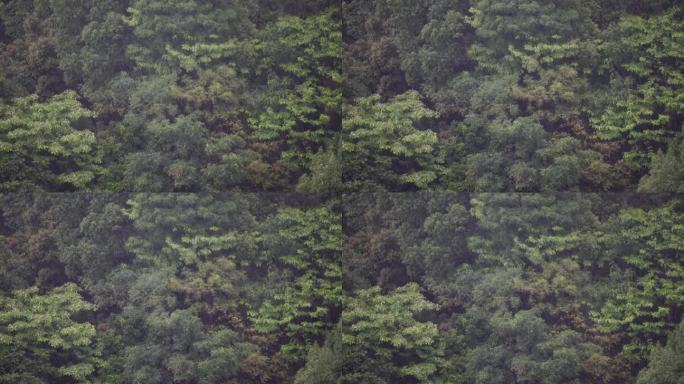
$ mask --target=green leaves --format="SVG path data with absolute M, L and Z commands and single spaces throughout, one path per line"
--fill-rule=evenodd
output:
M 473 378 L 475 383 L 533 382 L 550 383 L 562 383 L 579 379 L 581 370 L 581 364 L 591 349 L 590 345 L 582 344 L 579 333 L 571 331 L 562 331 L 551 335 L 542 318 L 531 309 L 513 314 L 501 313 L 492 316 L 490 323 L 493 334 L 485 344 L 477 347 L 472 353 L 468 366 L 469 376 Z
M 411 312 L 409 302 L 389 308 L 394 287 L 416 283 L 430 299 L 441 306 L 413 317 L 438 326 L 434 346 L 445 351 L 443 358 L 436 359 L 434 373 L 428 377 L 436 382 L 495 383 L 532 382 L 560 384 L 575 381 L 628 382 L 643 360 L 630 345 L 655 345 L 680 318 L 679 259 L 681 244 L 679 200 L 664 196 L 573 194 L 486 194 L 424 193 L 420 194 L 369 194 L 350 199 L 348 259 L 345 280 L 357 297 L 350 300 L 342 316 L 343 338 L 349 348 L 368 350 L 368 343 L 376 343 L 368 355 L 357 351 L 355 356 L 373 356 L 376 376 L 391 377 L 387 367 L 393 367 L 400 349 L 413 342 L 395 322 L 405 321 Z M 602 308 L 617 320 L 615 329 L 609 329 L 592 311 Z M 625 302 L 622 292 L 644 291 Z M 386 381 L 412 382 L 415 377 L 407 376 Z M 412 350 L 415 357 L 423 346 L 417 341 Z M 643 264 L 626 255 L 638 254 Z M 427 326 L 420 334 L 431 335 Z M 365 288 L 378 283 L 380 288 Z
M 551 61 L 565 56 L 574 49 L 571 42 L 578 37 L 592 32 L 594 26 L 587 12 L 579 1 L 569 1 L 559 5 L 533 0 L 519 0 L 511 2 L 492 0 L 471 1 L 470 16 L 465 19 L 476 30 L 477 42 L 469 48 L 469 55 L 476 60 L 481 68 L 486 71 L 498 72 L 515 71 L 520 68 L 537 69 L 541 63 L 532 57 L 543 52 L 544 61 Z M 522 48 L 531 55 L 521 55 Z M 576 25 L 576 28 L 569 28 L 570 24 Z M 538 33 L 542 29 L 546 33 Z
M 94 114 L 83 107 L 79 101 L 75 92 L 69 91 L 52 97 L 47 102 L 41 103 L 36 95 L 17 99 L 13 103 L 0 108 L 0 177 L 3 181 L 0 188 L 4 190 L 14 190 L 20 188 L 59 190 L 74 188 L 87 188 L 95 178 L 100 169 L 100 155 L 97 151 L 95 135 L 90 130 L 76 129 L 77 125 L 86 123 Z
M 658 153 L 654 155 L 651 161 L 649 174 L 643 177 L 640 181 L 638 191 L 643 192 L 680 192 L 684 191 L 684 177 L 681 165 L 683 155 L 684 157 L 682 135 L 678 134 L 674 139 L 669 142 L 666 153 Z
M 428 323 L 422 323 L 414 319 L 415 315 L 425 311 L 438 309 L 437 305 L 426 300 L 420 292 L 419 286 L 415 284 L 410 284 L 396 289 L 390 295 L 383 295 L 379 287 L 375 287 L 365 290 L 359 291 L 356 298 L 349 302 L 342 317 L 342 324 L 349 327 L 349 334 L 342 337 L 344 341 L 351 344 L 360 343 L 367 343 L 382 348 L 405 348 L 409 349 L 433 344 L 437 333 L 436 324 Z
M 632 339 L 625 346 L 625 352 L 640 358 L 645 357 L 653 341 L 662 339 L 667 331 L 674 328 L 672 312 L 677 313 L 684 305 L 684 266 L 680 257 L 684 251 L 684 216 L 669 207 L 649 210 L 634 209 L 621 211 L 615 224 L 619 229 L 619 238 L 609 238 L 611 249 L 622 263 L 626 264 L 626 270 L 635 276 L 637 282 L 617 294 L 615 300 L 610 300 L 594 317 L 603 332 L 625 332 Z
M 287 16 L 281 17 L 265 31 L 264 40 L 258 46 L 263 52 L 263 59 L 269 78 L 267 86 L 268 92 L 255 116 L 250 119 L 250 124 L 254 129 L 254 136 L 261 140 L 277 140 L 287 142 L 288 148 L 282 155 L 282 159 L 288 163 L 308 169 L 311 157 L 318 149 L 332 146 L 336 131 L 339 130 L 339 110 L 342 99 L 340 87 L 342 79 L 340 63 L 342 53 L 341 25 L 337 8 L 331 8 L 322 14 L 307 17 Z
M 82 299 L 75 284 L 69 283 L 43 295 L 39 294 L 37 287 L 15 292 L 12 297 L 0 297 L 0 360 L 8 362 L 14 361 L 13 365 L 5 365 L 1 362 L 0 380 L 7 380 L 16 375 L 28 374 L 48 382 L 59 381 L 61 376 L 69 377 L 78 382 L 88 382 L 88 378 L 100 363 L 93 346 L 96 331 L 92 324 L 74 320 L 75 316 L 94 310 L 95 306 Z
M 438 116 L 437 113 L 424 106 L 417 91 L 410 91 L 383 103 L 379 95 L 357 99 L 355 104 L 346 109 L 343 124 L 342 156 L 345 165 L 343 179 L 352 185 L 375 180 L 392 187 L 414 186 L 420 188 L 425 188 L 436 180 L 441 170 L 441 161 L 437 146 L 437 135 L 432 130 L 420 130 L 418 125 Z
M 630 383 L 652 349 L 654 366 L 642 376 L 665 382 L 677 348 L 656 348 L 681 319 L 684 308 L 684 200 L 676 196 L 573 193 L 603 191 L 682 191 L 684 48 L 683 14 L 674 0 L 420 0 L 282 0 L 4 0 L 0 8 L 0 192 L 20 192 L 0 198 L 0 382 L 72 382 L 176 384 L 389 384 L 507 384 Z M 23 194 L 28 189 L 51 191 L 136 191 L 136 195 L 75 195 L 71 198 Z M 443 189 L 486 194 L 416 193 L 406 196 L 385 193 Z
M 146 71 L 167 73 L 180 69 L 191 70 L 196 68 L 193 61 L 186 56 L 179 54 L 179 49 L 194 52 L 211 47 L 218 48 L 232 37 L 252 31 L 253 27 L 249 19 L 248 6 L 232 4 L 230 8 L 216 4 L 199 2 L 192 0 L 173 0 L 169 2 L 162 2 L 154 0 L 136 0 L 131 3 L 127 11 L 126 23 L 133 28 L 133 32 L 138 39 L 127 47 L 127 54 L 139 68 Z
M 611 32 L 615 35 L 620 35 L 620 39 L 602 46 L 612 58 L 616 77 L 628 80 L 628 91 L 616 90 L 615 101 L 601 114 L 594 117 L 593 122 L 601 139 L 625 141 L 630 145 L 624 154 L 625 160 L 633 167 L 640 170 L 646 167 L 655 149 L 662 148 L 663 144 L 670 140 L 679 127 L 671 123 L 678 121 L 684 112 L 682 105 L 684 98 L 684 73 L 681 66 L 684 56 L 684 30 L 681 23 L 676 18 L 676 9 L 665 14 L 649 17 L 627 16 L 621 19 Z
M 423 312 L 436 310 L 439 306 L 425 299 L 417 284 L 411 283 L 384 295 L 378 287 L 357 291 L 356 296 L 349 301 L 341 317 L 341 324 L 343 328 L 342 341 L 347 344 L 367 349 L 378 355 L 378 360 L 389 359 L 396 364 L 401 376 L 413 377 L 423 382 L 430 382 L 431 375 L 435 373 L 441 353 L 437 340 L 438 336 L 437 326 L 433 323 L 416 320 L 416 316 Z M 416 354 L 418 358 L 408 363 L 398 363 L 404 354 Z
M 684 364 L 681 357 L 684 353 L 684 320 L 679 325 L 669 336 L 665 346 L 659 345 L 655 346 L 650 355 L 648 367 L 644 368 L 639 374 L 637 384 L 676 384 L 681 381 L 684 374 Z
M 342 236 L 339 215 L 327 208 L 312 208 L 310 209 L 281 209 L 275 218 L 281 238 L 291 243 L 293 251 L 275 257 L 271 262 L 283 273 L 290 273 L 293 277 L 260 306 L 258 310 L 252 311 L 250 315 L 257 331 L 264 333 L 283 333 L 291 340 L 281 348 L 297 358 L 304 358 L 310 340 L 319 340 L 331 327 L 329 320 L 333 312 L 342 305 L 343 295 L 341 282 L 342 272 L 340 264 L 340 254 L 342 247 Z

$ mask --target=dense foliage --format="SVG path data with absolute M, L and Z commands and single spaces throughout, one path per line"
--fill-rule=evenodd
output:
M 343 142 L 357 143 L 360 136 L 381 149 L 384 141 L 410 142 L 422 149 L 418 160 L 413 153 L 390 148 L 378 153 L 392 153 L 392 161 L 373 163 L 378 169 L 372 173 L 352 171 L 344 178 L 356 190 L 360 180 L 389 190 L 442 189 L 465 191 L 604 191 L 608 190 L 681 191 L 682 178 L 672 164 L 680 157 L 684 79 L 684 15 L 677 1 L 539 0 L 462 0 L 456 1 L 344 0 L 344 105 L 359 105 L 344 111 Z M 414 122 L 412 128 L 389 130 L 377 125 L 371 137 L 359 120 L 373 121 L 372 109 L 367 104 L 381 105 L 408 94 L 416 102 L 391 118 Z M 389 178 L 396 173 L 414 175 L 408 183 L 406 178 Z M 419 124 L 414 118 L 425 117 Z
M 238 0 L 10 0 L 0 3 L 0 151 L 0 191 L 35 189 L 50 191 L 94 190 L 160 192 L 180 191 L 295 190 L 301 177 L 325 177 L 325 170 L 315 166 L 315 156 L 334 152 L 340 127 L 342 35 L 340 6 L 336 2 Z
M 681 191 L 682 175 L 676 164 L 681 155 L 684 87 L 684 13 L 676 1 L 546 0 L 430 0 L 414 2 L 399 0 L 290 1 L 242 0 L 6 0 L 0 7 L 0 189 L 7 191 L 33 189 L 52 191 L 94 190 L 157 192 L 184 191 L 300 191 L 322 193 L 381 189 L 399 191 L 444 189 L 462 191 Z
M 682 384 L 684 373 L 684 196 L 684 134 L 684 7 L 675 0 L 0 0 L 0 383 L 223 384 Z
M 340 216 L 328 205 L 304 196 L 275 197 L 250 195 L 149 194 L 131 195 L 105 194 L 33 194 L 3 196 L 0 245 L 2 251 L 0 305 L 0 383 L 70 383 L 74 382 L 141 383 L 288 383 L 304 362 L 310 346 L 324 342 L 325 336 L 334 326 L 343 304 L 340 259 L 342 246 Z
M 335 337 L 323 347 L 348 360 L 325 364 L 319 357 L 308 362 L 305 370 L 333 371 L 340 381 L 307 381 L 311 382 L 351 383 L 361 370 L 369 378 L 357 382 L 388 383 L 634 383 L 638 375 L 639 382 L 676 383 L 681 377 L 681 330 L 684 311 L 684 201 L 679 197 L 656 195 L 572 194 L 468 194 L 446 193 L 389 194 L 356 195 L 345 200 L 344 288 L 351 296 L 335 332 L 341 333 L 341 343 Z M 373 366 L 349 370 L 360 353 Z
M 0 288 L 0 382 L 73 383 L 79 382 L 136 383 L 618 383 L 675 383 L 681 369 L 681 325 L 684 312 L 684 201 L 679 197 L 657 195 L 561 194 L 464 194 L 453 193 L 379 194 L 350 195 L 341 202 L 326 202 L 304 195 L 214 194 L 13 194 L 2 197 Z

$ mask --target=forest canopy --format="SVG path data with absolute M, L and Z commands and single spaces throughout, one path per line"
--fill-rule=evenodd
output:
M 633 191 L 680 192 L 683 177 L 679 167 L 683 115 L 684 12 L 677 1 L 547 0 L 310 1 L 222 0 L 5 0 L 0 8 L 0 190 L 148 192 L 295 191 L 326 194 L 330 192 L 444 190 L 472 192 Z
M 362 194 L 331 202 L 309 195 L 221 194 L 37 194 L 3 195 L 0 234 L 0 382 L 71 383 L 484 383 L 677 383 L 681 375 L 681 335 L 684 306 L 684 202 L 679 196 L 630 194 L 468 194 L 458 193 Z
M 684 373 L 684 195 L 684 7 L 676 0 L 1 0 L 0 5 L 0 384 L 681 384 Z

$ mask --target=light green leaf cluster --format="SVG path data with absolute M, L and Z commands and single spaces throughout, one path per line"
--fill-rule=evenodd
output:
M 277 268 L 294 275 L 293 281 L 285 285 L 281 292 L 277 292 L 257 309 L 249 313 L 257 331 L 264 333 L 283 332 L 290 337 L 291 341 L 282 347 L 284 351 L 288 351 L 302 358 L 305 356 L 307 341 L 319 339 L 331 326 L 328 320 L 332 311 L 342 305 L 343 293 L 341 282 L 342 272 L 339 257 L 342 246 L 342 229 L 340 224 L 341 216 L 328 208 L 315 208 L 307 209 L 286 208 L 279 210 L 275 219 L 278 224 L 279 234 L 285 240 L 291 242 L 293 252 L 280 255 L 273 260 Z
M 341 318 L 341 323 L 345 330 L 342 336 L 343 343 L 371 349 L 376 354 L 390 358 L 397 357 L 405 353 L 415 353 L 419 358 L 400 367 L 402 375 L 416 378 L 422 382 L 429 382 L 429 378 L 437 369 L 437 363 L 441 355 L 436 324 L 417 320 L 416 316 L 424 312 L 439 309 L 438 305 L 427 300 L 420 291 L 420 287 L 416 283 L 411 283 L 384 294 L 378 286 L 358 291 L 355 297 L 349 300 Z
M 631 209 L 622 211 L 618 217 L 616 225 L 620 230 L 615 246 L 620 251 L 618 255 L 637 277 L 637 282 L 615 296 L 615 299 L 605 304 L 601 310 L 593 315 L 601 330 L 605 332 L 625 332 L 633 339 L 625 347 L 625 351 L 633 355 L 644 357 L 652 346 L 652 341 L 661 337 L 674 326 L 671 321 L 672 312 L 684 308 L 684 266 L 681 255 L 684 250 L 684 216 L 668 207 L 649 210 Z M 631 247 L 624 247 L 625 241 Z
M 93 345 L 96 332 L 94 324 L 73 320 L 74 316 L 96 309 L 94 305 L 82 299 L 75 284 L 69 283 L 42 295 L 35 287 L 14 292 L 13 296 L 0 298 L 0 358 L 22 362 L 12 368 L 13 372 L 0 373 L 0 380 L 22 373 L 22 369 L 29 369 L 28 375 L 39 373 L 30 371 L 31 367 L 38 364 L 43 374 L 47 377 L 67 376 L 80 383 L 86 383 L 89 375 L 95 371 L 95 367 L 100 363 Z
M 264 42 L 256 47 L 263 50 L 269 58 L 264 66 L 271 69 L 268 88 L 272 90 L 274 96 L 268 98 L 262 111 L 248 120 L 254 131 L 254 136 L 261 140 L 284 140 L 291 148 L 283 153 L 282 159 L 292 164 L 307 165 L 314 151 L 331 144 L 326 140 L 332 132 L 338 129 L 336 120 L 342 100 L 342 93 L 340 87 L 342 80 L 341 68 L 338 64 L 342 58 L 342 41 L 341 26 L 336 9 L 333 8 L 321 14 L 307 17 L 287 16 L 280 17 L 269 30 Z
M 80 188 L 86 188 L 99 171 L 100 158 L 96 148 L 96 139 L 94 133 L 88 130 L 77 130 L 74 125 L 95 115 L 83 107 L 79 101 L 76 92 L 68 91 L 52 97 L 46 102 L 40 102 L 36 95 L 16 99 L 13 103 L 0 107 L 0 178 L 5 180 L 0 189 L 14 188 L 16 183 L 33 185 L 39 188 L 48 188 L 63 185 Z
M 670 140 L 674 134 L 671 121 L 684 113 L 684 71 L 680 65 L 684 60 L 684 30 L 681 23 L 676 21 L 673 13 L 669 12 L 665 14 L 646 18 L 637 16 L 624 16 L 615 27 L 622 36 L 617 48 L 604 43 L 601 48 L 609 51 L 618 49 L 633 55 L 627 61 L 615 63 L 627 73 L 630 81 L 635 85 L 624 95 L 618 95 L 615 104 L 607 109 L 600 115 L 593 117 L 592 122 L 596 127 L 598 136 L 604 140 L 625 140 L 633 146 L 632 150 L 625 153 L 625 160 L 635 167 L 640 168 L 645 167 L 653 154 L 650 149 Z
M 433 130 L 420 130 L 417 125 L 437 117 L 437 113 L 424 106 L 417 91 L 409 91 L 395 97 L 387 102 L 383 102 L 380 95 L 374 95 L 356 100 L 354 105 L 345 108 L 343 124 L 343 141 L 341 145 L 343 159 L 350 170 L 351 176 L 356 178 L 365 174 L 370 174 L 386 179 L 390 182 L 426 187 L 437 178 L 441 170 L 441 157 L 438 152 L 438 136 Z M 400 167 L 402 162 L 408 163 L 415 162 L 414 166 Z M 360 175 L 354 175 L 352 169 L 358 167 Z M 374 164 L 377 169 L 369 168 L 364 162 Z

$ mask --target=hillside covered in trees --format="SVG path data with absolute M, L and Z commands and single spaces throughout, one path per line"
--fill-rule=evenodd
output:
M 37 194 L 2 198 L 0 286 L 0 383 L 287 383 L 303 363 L 310 345 L 323 341 L 326 333 L 334 325 L 343 301 L 340 258 L 342 241 L 339 215 L 328 206 L 308 197 L 288 196 L 169 194 L 57 194 Z
M 684 64 L 684 5 L 674 0 L 0 0 L 0 384 L 681 384 L 684 373 Z
M 319 353 L 336 357 L 326 361 L 308 362 L 304 372 L 333 372 L 343 376 L 348 363 L 362 355 L 364 363 L 346 381 L 311 381 L 325 383 L 357 382 L 378 383 L 555 383 L 626 383 L 653 384 L 679 383 L 684 373 L 682 342 L 684 303 L 684 202 L 680 196 L 629 194 L 524 194 L 502 193 L 465 194 L 434 193 L 357 195 L 345 203 L 343 288 L 351 295 L 335 332 Z
M 0 2 L 0 101 L 0 191 L 35 189 L 54 191 L 92 190 L 158 192 L 182 191 L 277 190 L 311 189 L 312 181 L 301 177 L 312 173 L 314 158 L 332 150 L 340 127 L 341 79 L 341 16 L 339 4 L 333 1 L 203 0 L 12 0 Z
M 681 192 L 684 178 L 678 163 L 682 161 L 682 127 L 684 112 L 684 24 L 680 1 L 602 0 L 473 0 L 383 1 L 350 0 L 344 2 L 345 81 L 342 155 L 346 155 L 344 180 L 357 188 L 382 186 L 390 190 L 439 189 L 492 192 L 581 190 L 590 192 L 605 191 Z
M 98 190 L 119 192 L 224 191 L 295 191 L 320 193 L 367 190 L 411 191 L 419 189 L 492 192 L 533 191 L 608 191 L 679 192 L 684 176 L 677 165 L 682 159 L 684 30 L 683 11 L 677 1 L 552 0 L 403 0 L 287 1 L 249 0 L 4 0 L 0 9 L 0 189 L 4 191 L 35 189 L 51 191 Z
M 442 193 L 353 195 L 340 204 L 321 201 L 308 195 L 178 194 L 29 194 L 2 198 L 0 290 L 0 383 L 293 383 L 302 384 L 365 383 L 602 383 L 677 384 L 683 375 L 684 293 L 684 201 L 679 196 L 614 194 L 474 194 Z

